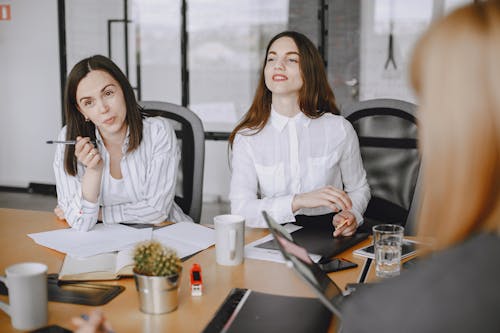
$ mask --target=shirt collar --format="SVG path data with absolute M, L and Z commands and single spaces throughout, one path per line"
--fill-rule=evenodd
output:
M 303 125 L 301 126 L 307 127 L 310 123 L 311 119 L 304 114 L 305 113 L 300 112 L 292 118 L 284 116 L 280 114 L 271 106 L 271 113 L 270 117 L 271 123 L 277 130 L 281 132 L 283 129 L 288 123 L 288 122 L 292 120 L 296 122 L 296 124 Z
M 127 130 L 124 142 L 122 146 L 122 153 L 126 154 L 124 153 L 127 151 L 129 144 L 130 131 L 130 127 L 128 126 L 127 125 Z M 105 144 L 103 142 L 103 140 L 97 127 L 95 127 L 95 133 L 98 144 L 99 143 Z
M 307 117 L 303 112 L 299 112 L 293 119 L 297 122 L 296 123 L 303 126 L 304 127 L 308 127 L 311 121 L 311 118 Z

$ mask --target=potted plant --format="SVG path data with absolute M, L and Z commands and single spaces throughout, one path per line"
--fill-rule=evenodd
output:
M 134 277 L 137 289 L 139 293 L 140 307 L 141 311 L 150 314 L 157 314 L 170 312 L 176 309 L 178 305 L 178 291 L 182 269 L 181 261 L 174 250 L 164 246 L 160 243 L 156 241 L 147 241 L 137 245 L 134 251 Z

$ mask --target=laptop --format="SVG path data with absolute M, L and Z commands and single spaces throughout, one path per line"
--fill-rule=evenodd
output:
M 277 245 L 277 249 L 281 252 L 287 263 L 314 291 L 318 298 L 307 298 L 273 295 L 261 293 L 247 289 L 234 288 L 225 299 L 211 320 L 202 332 L 206 333 L 221 332 L 236 332 L 240 333 L 266 331 L 307 332 L 327 332 L 332 314 L 341 322 L 341 310 L 343 302 L 348 296 L 344 296 L 342 291 L 317 264 L 312 261 L 306 249 L 298 244 L 291 235 L 284 227 L 273 220 L 266 212 L 262 212 L 265 219 Z M 287 320 L 281 321 L 275 319 L 283 317 L 283 308 L 286 312 Z M 285 323 L 288 327 L 278 326 L 280 327 L 271 326 Z M 253 304 L 249 304 L 252 297 Z
M 341 310 L 342 304 L 346 297 L 343 294 L 341 289 L 328 276 L 319 266 L 311 260 L 306 249 L 295 242 L 290 233 L 281 225 L 275 222 L 273 218 L 264 211 L 262 213 L 271 233 L 276 241 L 278 248 L 284 257 L 288 266 L 294 270 L 311 288 L 317 295 L 324 306 L 341 320 Z

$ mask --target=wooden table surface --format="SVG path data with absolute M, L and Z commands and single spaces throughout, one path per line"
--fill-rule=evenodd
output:
M 133 278 L 123 278 L 119 280 L 98 282 L 104 284 L 125 286 L 125 290 L 111 301 L 101 307 L 111 322 L 115 333 L 134 332 L 199 332 L 203 330 L 231 289 L 236 287 L 274 294 L 294 296 L 316 297 L 309 287 L 285 265 L 261 260 L 246 259 L 242 265 L 230 267 L 216 265 L 215 260 L 215 249 L 213 246 L 183 262 L 183 271 L 179 299 L 179 306 L 177 310 L 168 314 L 156 315 L 143 314 L 139 309 L 138 297 Z M 66 222 L 57 220 L 52 212 L 47 212 L 9 209 L 0 208 L 0 243 L 2 247 L 0 259 L 0 274 L 4 274 L 5 269 L 12 264 L 29 261 L 47 264 L 49 273 L 58 273 L 65 254 L 37 245 L 27 234 L 63 228 L 67 227 Z M 94 307 L 64 303 L 49 302 L 49 325 L 56 324 L 72 330 L 71 318 L 88 312 Z M 328 275 L 343 289 L 347 283 L 358 281 L 366 259 L 352 255 L 352 250 L 369 244 L 372 241 L 368 239 L 338 256 L 358 263 L 358 268 L 332 273 Z M 190 290 L 189 270 L 193 263 L 201 264 L 204 290 L 202 297 L 191 297 Z M 246 228 L 246 244 L 268 234 L 268 230 Z M 10 318 L 0 310 L 0 332 L 15 332 L 10 323 Z M 373 267 L 367 276 L 369 281 L 374 279 Z M 0 300 L 8 303 L 8 297 L 0 295 Z

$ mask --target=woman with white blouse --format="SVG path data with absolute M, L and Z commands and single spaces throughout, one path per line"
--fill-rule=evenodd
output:
M 105 224 L 120 223 L 157 223 L 167 220 L 175 222 L 192 220 L 174 203 L 174 198 L 179 155 L 175 134 L 167 119 L 159 117 L 143 118 L 131 86 L 123 72 L 110 60 L 103 56 L 97 55 L 84 59 L 76 64 L 69 75 L 65 89 L 65 113 L 67 124 L 60 133 L 59 140 L 76 140 L 76 145 L 58 145 L 54 161 L 58 202 L 55 212 L 58 217 L 65 218 L 70 226 L 81 231 L 88 231 L 101 219 Z
M 332 90 L 329 86 L 321 57 L 312 42 L 302 34 L 290 30 L 277 35 L 269 42 L 259 84 L 252 105 L 247 113 L 231 134 L 229 141 L 232 148 L 232 174 L 230 190 L 231 212 L 245 216 L 248 227 L 266 227 L 260 211 L 266 210 L 279 223 L 295 222 L 297 216 L 326 215 L 336 228 L 334 235 L 351 236 L 363 221 L 363 214 L 370 198 L 370 193 L 361 159 L 357 135 L 349 122 L 339 115 Z

